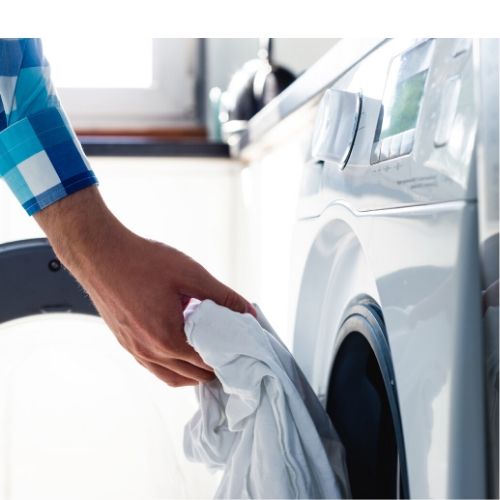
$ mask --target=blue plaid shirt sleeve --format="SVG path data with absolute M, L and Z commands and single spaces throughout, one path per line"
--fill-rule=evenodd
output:
M 51 82 L 49 65 L 44 57 L 40 40 L 36 39 L 0 39 L 0 177 L 3 177 L 28 214 L 34 214 L 49 205 L 81 189 L 97 183 L 97 180 L 87 160 L 79 142 L 61 106 Z

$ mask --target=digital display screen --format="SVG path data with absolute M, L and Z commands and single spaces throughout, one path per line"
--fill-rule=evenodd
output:
M 415 128 L 424 91 L 427 71 L 423 71 L 410 77 L 405 80 L 398 82 L 394 96 L 391 102 L 386 106 L 384 103 L 384 118 L 380 138 L 381 139 L 401 133 Z
M 421 106 L 431 55 L 432 39 L 419 45 L 394 59 L 391 65 L 382 104 L 381 113 L 382 124 L 379 130 L 379 140 L 383 139 L 415 128 Z

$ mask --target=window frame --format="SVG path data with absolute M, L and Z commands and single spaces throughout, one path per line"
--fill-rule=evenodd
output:
M 60 99 L 75 129 L 84 133 L 117 131 L 144 132 L 155 130 L 176 129 L 187 129 L 199 127 L 202 122 L 203 97 L 204 71 L 204 40 L 189 38 L 152 38 L 153 63 L 152 86 L 148 88 L 57 88 Z

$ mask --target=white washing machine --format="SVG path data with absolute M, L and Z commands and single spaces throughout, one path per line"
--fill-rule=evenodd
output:
M 482 497 L 498 495 L 498 462 L 488 471 L 499 445 L 487 436 L 498 436 L 498 421 L 488 429 L 485 404 L 495 405 L 485 374 L 485 359 L 494 347 L 485 343 L 481 320 L 487 309 L 498 319 L 498 42 L 449 39 L 388 40 L 356 64 L 326 91 L 318 108 L 315 129 L 304 170 L 294 242 L 293 347 L 296 358 L 328 410 L 346 448 L 348 468 L 354 497 L 386 498 L 403 497 Z M 482 282 L 482 257 L 489 258 L 488 283 Z M 482 310 L 481 291 L 492 286 L 489 303 Z M 485 257 L 480 240 L 489 240 L 489 257 Z M 483 199 L 477 193 L 483 193 L 488 205 L 483 210 Z M 482 213 L 487 221 L 478 221 Z

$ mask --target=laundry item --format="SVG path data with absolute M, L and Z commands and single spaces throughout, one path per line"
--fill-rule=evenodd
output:
M 199 409 L 184 428 L 184 450 L 190 460 L 204 463 L 210 468 L 223 470 L 222 480 L 215 494 L 215 498 L 344 498 L 350 496 L 350 491 L 343 447 L 329 418 L 292 356 L 276 335 L 264 329 L 252 315 L 236 313 L 207 300 L 186 311 L 185 329 L 188 341 L 199 353 L 205 362 L 214 368 L 217 380 L 196 387 Z

